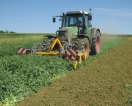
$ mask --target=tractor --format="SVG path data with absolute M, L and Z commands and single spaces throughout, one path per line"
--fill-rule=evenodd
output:
M 96 28 L 92 28 L 91 19 L 92 21 L 92 14 L 84 11 L 70 11 L 65 13 L 64 14 L 63 12 L 61 16 L 54 16 L 53 19 L 53 23 L 57 22 L 56 21 L 56 17 L 60 17 L 60 19 L 58 20 L 62 21 L 61 23 L 61 27 L 58 28 L 60 29 L 56 31 L 56 36 L 61 42 L 63 46 L 66 46 L 79 51 L 82 51 L 86 57 L 87 59 L 89 55 L 89 54 L 94 55 L 100 52 L 100 38 L 101 34 L 100 29 Z M 43 42 L 46 46 L 45 51 L 47 51 L 54 38 L 54 36 L 47 35 L 47 38 L 43 40 L 45 41 Z M 55 48 L 56 50 L 58 47 L 58 45 L 56 45 Z M 64 47 L 63 49 L 65 49 Z
M 82 63 L 82 59 L 86 59 L 85 60 L 89 57 L 89 54 L 94 55 L 98 54 L 100 51 L 100 38 L 101 34 L 100 29 L 96 28 L 92 28 L 91 19 L 92 21 L 92 16 L 91 12 L 79 11 L 68 11 L 70 12 L 63 13 L 59 16 L 54 16 L 53 19 L 53 23 L 55 23 L 57 18 L 59 17 L 59 19 L 61 22 L 61 27 L 58 28 L 60 29 L 56 31 L 56 35 L 46 35 L 42 43 L 39 43 L 33 46 L 32 49 L 27 49 L 26 52 L 31 52 L 35 54 L 44 55 L 59 55 L 63 58 L 65 59 L 69 59 L 75 61 L 74 69 L 75 67 L 76 69 L 77 63 Z

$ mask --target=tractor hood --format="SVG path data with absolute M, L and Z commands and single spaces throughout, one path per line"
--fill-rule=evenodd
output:
M 73 35 L 77 35 L 77 31 L 78 31 L 77 27 L 64 27 L 57 31 L 59 34 L 61 32 L 62 34 L 62 32 L 67 34 L 68 37 L 72 35 L 73 37 Z
M 78 29 L 77 27 L 63 27 L 63 28 L 57 31 L 57 36 L 58 36 L 60 40 L 64 41 L 68 41 L 69 44 L 71 44 L 71 39 L 76 37 Z

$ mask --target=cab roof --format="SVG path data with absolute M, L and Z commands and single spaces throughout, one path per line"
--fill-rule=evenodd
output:
M 66 14 L 84 14 L 82 13 L 87 14 L 88 14 L 88 12 L 82 11 L 68 11 L 70 12 L 66 12 Z

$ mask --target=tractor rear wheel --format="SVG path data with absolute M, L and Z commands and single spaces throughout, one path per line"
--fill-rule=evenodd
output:
M 89 43 L 87 38 L 79 38 L 81 39 L 77 39 L 75 42 L 75 45 L 76 49 L 82 51 L 86 57 L 87 59 L 89 55 Z
M 99 53 L 100 53 L 100 33 L 101 32 L 97 31 L 95 36 L 97 37 L 93 38 L 91 48 L 91 52 L 90 53 L 91 55 L 95 55 Z

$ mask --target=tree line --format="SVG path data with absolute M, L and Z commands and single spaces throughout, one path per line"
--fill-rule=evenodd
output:
M 17 33 L 13 31 L 11 31 L 5 30 L 7 31 L 0 30 L 0 33 Z

